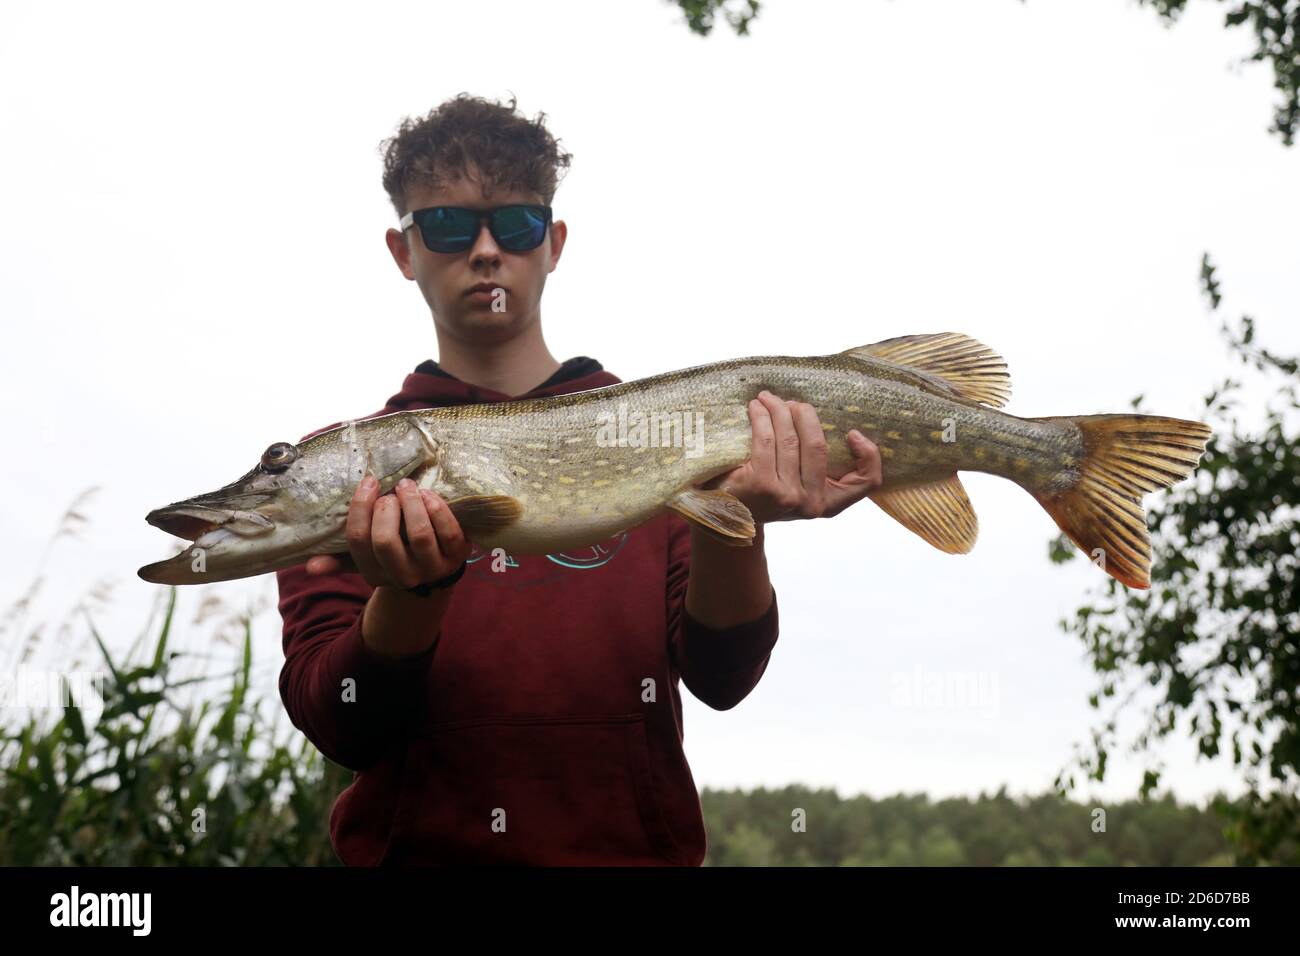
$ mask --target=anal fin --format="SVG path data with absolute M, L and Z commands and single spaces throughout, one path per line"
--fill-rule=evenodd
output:
M 891 517 L 941 551 L 952 554 L 968 553 L 973 547 L 978 533 L 978 519 L 957 473 L 953 473 L 928 482 L 874 492 L 868 496 Z

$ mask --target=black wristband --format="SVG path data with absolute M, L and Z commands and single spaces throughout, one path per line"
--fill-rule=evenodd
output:
M 442 578 L 405 589 L 409 593 L 424 597 L 429 595 L 432 591 L 446 588 L 457 582 L 464 574 L 468 563 L 466 559 L 456 571 Z

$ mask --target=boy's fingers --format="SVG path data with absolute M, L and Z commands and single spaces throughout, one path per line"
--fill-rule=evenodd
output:
M 430 490 L 425 490 L 425 500 L 438 540 L 442 554 L 451 562 L 457 566 L 466 559 L 473 546 L 466 538 L 457 520 L 443 499 Z M 445 573 L 450 573 L 456 569 L 452 567 Z
M 771 418 L 774 434 L 775 459 L 777 478 L 782 485 L 796 486 L 800 484 L 800 456 L 798 436 L 789 407 L 784 400 L 765 390 L 760 393 L 759 399 L 768 411 Z
M 400 503 L 395 495 L 384 495 L 375 504 L 372 531 L 373 556 L 379 568 L 376 578 L 371 582 L 401 587 L 412 587 L 419 583 L 420 572 L 408 553 L 407 545 L 402 536 L 402 511 Z
M 435 574 L 441 564 L 443 555 L 439 540 L 429 516 L 427 501 L 422 489 L 417 488 L 409 479 L 404 479 L 397 485 L 397 493 L 401 506 L 405 537 L 414 563 L 425 581 Z
M 807 403 L 795 402 L 790 404 L 792 416 L 799 439 L 800 477 L 806 501 L 805 516 L 820 516 L 824 505 L 826 487 L 828 448 L 825 433 L 815 408 Z
M 757 398 L 750 401 L 748 408 L 751 422 L 752 440 L 750 463 L 755 475 L 776 474 L 776 444 L 775 433 L 771 415 L 766 405 Z
M 832 517 L 880 487 L 882 483 L 882 459 L 877 446 L 858 431 L 854 430 L 849 433 L 850 447 L 855 457 L 855 468 L 844 475 L 839 480 L 829 479 L 824 517 Z
M 350 554 L 313 555 L 306 563 L 306 569 L 308 573 L 313 575 L 346 572 L 354 572 L 358 569 Z
M 354 567 L 371 584 L 384 574 L 376 561 L 373 551 L 372 528 L 377 515 L 378 481 L 371 476 L 366 476 L 358 486 L 350 503 L 345 528 L 345 534 Z

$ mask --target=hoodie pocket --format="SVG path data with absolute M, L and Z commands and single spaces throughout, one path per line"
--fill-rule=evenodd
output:
M 656 796 L 644 716 L 638 713 L 612 716 L 488 717 L 434 724 L 409 742 L 390 839 L 384 864 L 479 863 L 574 865 L 630 865 L 680 864 L 683 857 Z

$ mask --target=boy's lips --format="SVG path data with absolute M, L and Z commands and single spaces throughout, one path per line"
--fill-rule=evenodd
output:
M 480 283 L 465 291 L 464 295 L 472 295 L 482 293 L 495 294 L 498 289 L 508 294 L 509 290 L 505 287 L 498 283 L 488 283 Z

